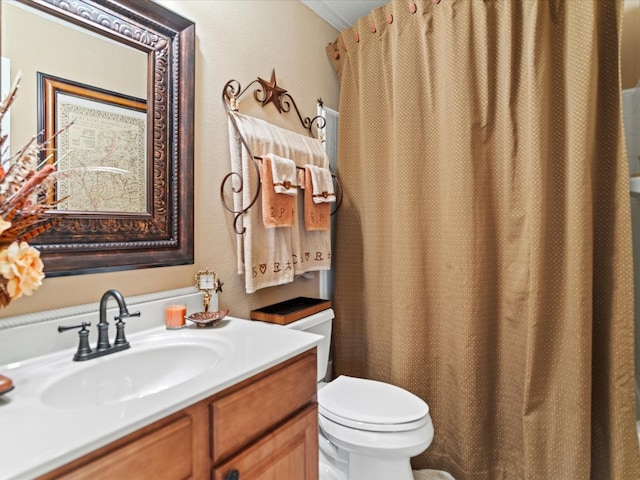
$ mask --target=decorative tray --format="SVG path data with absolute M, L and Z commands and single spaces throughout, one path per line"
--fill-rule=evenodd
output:
M 186 319 L 194 323 L 199 327 L 203 327 L 214 326 L 220 321 L 228 314 L 229 310 L 225 308 L 225 310 L 216 311 L 212 312 L 199 312 L 186 316 Z
M 250 315 L 251 319 L 284 325 L 329 308 L 331 308 L 331 301 L 322 299 L 303 297 L 299 297 L 250 311 Z

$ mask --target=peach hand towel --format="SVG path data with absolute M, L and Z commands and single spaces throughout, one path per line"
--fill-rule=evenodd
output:
M 304 175 L 305 179 L 304 184 L 304 213 L 305 229 L 309 231 L 325 231 L 330 229 L 330 222 L 331 208 L 330 203 L 315 203 L 313 200 L 313 187 L 312 176 L 310 170 L 309 165 L 305 165 Z
M 271 155 L 265 155 L 260 165 L 262 208 L 263 223 L 266 228 L 285 227 L 293 227 L 296 217 L 296 195 L 292 195 L 287 193 L 277 193 L 274 186 L 272 160 Z M 294 175 L 295 180 L 295 164 L 293 164 Z M 297 186 L 293 189 L 297 194 Z

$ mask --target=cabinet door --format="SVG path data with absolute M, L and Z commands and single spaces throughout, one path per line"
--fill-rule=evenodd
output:
M 312 404 L 286 422 L 219 466 L 215 467 L 212 473 L 212 480 L 318 480 L 318 417 L 317 404 Z
M 114 479 L 140 480 L 153 479 L 181 479 L 190 478 L 192 474 L 192 457 L 191 438 L 192 422 L 190 417 L 185 416 L 162 427 L 151 431 L 142 437 L 128 443 L 108 453 L 96 457 L 88 456 L 88 462 L 76 467 L 74 463 L 42 477 L 47 479 L 92 480 L 109 478 Z
M 297 357 L 296 361 L 271 373 L 265 377 L 252 381 L 243 388 L 215 399 L 211 404 L 211 416 L 213 423 L 212 440 L 212 457 L 215 464 L 225 460 L 245 446 L 257 439 L 294 413 L 315 399 L 317 392 L 317 362 L 314 350 Z

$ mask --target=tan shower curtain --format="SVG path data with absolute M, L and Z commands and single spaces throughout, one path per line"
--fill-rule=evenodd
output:
M 619 480 L 640 478 L 640 456 L 635 432 L 633 378 L 632 272 L 628 178 L 621 126 L 618 52 L 622 1 L 562 0 L 444 0 L 440 2 L 393 0 L 342 33 L 327 51 L 341 81 L 339 150 L 338 159 L 345 201 L 337 217 L 334 359 L 335 373 L 373 378 L 398 384 L 429 402 L 436 436 L 428 451 L 414 460 L 414 468 L 438 468 L 450 472 L 457 479 Z

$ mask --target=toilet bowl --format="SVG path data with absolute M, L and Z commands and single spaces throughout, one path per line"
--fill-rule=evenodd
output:
M 332 309 L 327 309 L 286 325 L 286 327 L 322 335 L 323 339 L 318 346 L 318 384 L 320 480 L 413 480 L 410 458 L 425 451 L 432 441 L 434 433 L 428 406 L 422 399 L 399 387 L 382 382 L 366 379 L 343 376 L 324 384 L 328 364 L 331 327 L 334 314 Z
M 344 376 L 340 376 L 318 392 L 319 416 L 319 431 L 336 449 L 333 453 L 338 459 L 347 458 L 346 473 L 346 479 L 389 480 L 412 480 L 413 476 L 409 459 L 427 449 L 433 438 L 434 430 L 426 403 L 414 395 L 396 386 L 371 380 Z M 347 454 L 340 455 L 339 450 Z

